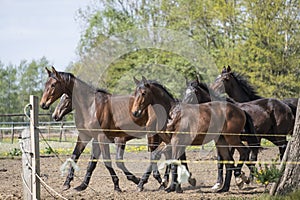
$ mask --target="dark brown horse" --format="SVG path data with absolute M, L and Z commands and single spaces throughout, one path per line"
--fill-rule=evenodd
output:
M 156 129 L 157 127 L 155 123 L 156 120 L 150 112 L 146 109 L 141 118 L 137 119 L 130 115 L 129 108 L 133 98 L 130 96 L 117 96 L 113 98 L 111 94 L 103 90 L 97 90 L 69 73 L 58 72 L 52 67 L 52 72 L 47 69 L 49 77 L 46 83 L 43 95 L 40 102 L 40 106 L 44 109 L 48 109 L 50 105 L 65 93 L 67 95 L 72 98 L 72 107 L 76 110 L 75 115 L 75 120 L 76 126 L 79 131 L 76 145 L 71 157 L 76 163 L 88 143 L 92 138 L 96 142 L 98 142 L 100 151 L 98 153 L 95 157 L 99 157 L 101 151 L 106 167 L 109 171 L 113 180 L 115 191 L 121 191 L 119 187 L 119 180 L 114 170 L 111 165 L 109 149 L 109 143 L 112 143 L 116 137 L 127 138 L 141 137 L 145 135 L 145 126 L 150 127 L 155 126 Z M 74 176 L 74 170 L 72 167 L 64 184 L 65 189 L 69 188 Z M 156 141 L 157 136 L 149 136 L 149 139 L 155 140 L 150 144 L 156 144 L 148 147 L 153 151 L 161 141 Z M 133 176 L 126 176 L 136 183 L 140 180 Z M 134 136 L 131 132 L 120 131 L 123 130 L 134 130 Z M 142 134 L 137 134 L 135 130 L 141 130 Z
M 234 146 L 240 153 L 240 161 L 237 167 L 238 169 L 234 175 L 239 176 L 241 172 L 241 168 L 244 162 L 248 160 L 249 156 L 249 151 L 248 147 L 244 146 L 238 134 L 240 134 L 244 128 L 246 120 L 245 112 L 240 109 L 231 103 L 217 102 L 212 102 L 196 105 L 182 104 L 175 100 L 171 94 L 161 85 L 156 82 L 147 80 L 143 77 L 142 81 L 136 81 L 137 86 L 135 92 L 135 100 L 131 110 L 134 116 L 139 117 L 149 105 L 158 105 L 159 110 L 155 112 L 164 112 L 169 113 L 170 118 L 167 127 L 167 132 L 160 134 L 164 141 L 171 143 L 172 149 L 172 159 L 179 159 L 182 154 L 185 154 L 186 145 L 202 145 L 214 139 L 221 154 L 223 159 L 229 161 L 225 164 L 227 171 L 226 170 L 225 184 L 219 192 L 224 192 L 229 190 L 232 173 L 234 167 L 232 154 L 230 153 L 229 146 L 230 145 Z M 182 192 L 180 184 L 177 180 L 177 166 L 173 164 L 172 167 L 172 175 L 173 177 L 171 185 L 167 190 L 169 192 L 173 191 Z
M 213 84 L 212 88 L 220 93 L 226 92 L 224 93 L 226 93 L 237 102 L 247 102 L 260 99 L 263 99 L 263 97 L 259 96 L 256 91 L 255 88 L 251 85 L 249 83 L 241 74 L 236 73 L 232 71 L 230 66 L 229 65 L 226 69 L 225 65 L 221 73 L 217 78 L 215 82 L 215 84 Z M 296 113 L 298 98 L 286 98 L 281 101 L 290 107 L 295 117 Z M 225 91 L 221 90 L 225 89 Z
M 183 103 L 194 104 L 198 104 L 205 103 L 213 101 L 226 101 L 235 104 L 239 106 L 235 101 L 229 98 L 218 95 L 207 86 L 207 84 L 200 82 L 198 78 L 197 79 L 187 83 L 187 87 L 183 99 Z M 257 161 L 258 150 L 260 145 L 260 140 L 255 136 L 256 131 L 253 122 L 252 117 L 245 111 L 246 116 L 247 120 L 244 128 L 244 132 L 240 135 L 242 140 L 247 142 L 250 148 L 251 152 L 250 161 Z M 218 176 L 216 184 L 211 188 L 214 190 L 218 189 L 222 186 L 223 182 L 223 163 L 218 162 Z M 256 164 L 246 164 L 250 170 L 250 180 L 254 179 L 253 178 L 254 166 Z M 222 160 L 218 151 L 218 161 Z M 249 180 L 245 180 L 246 183 L 249 183 Z M 234 147 L 232 150 L 232 155 L 234 152 Z
M 282 158 L 287 145 L 287 141 L 286 136 L 291 133 L 294 125 L 294 116 L 290 107 L 286 104 L 279 100 L 272 98 L 263 98 L 258 95 L 254 89 L 254 87 L 250 85 L 246 79 L 239 74 L 235 73 L 231 71 L 230 67 L 224 68 L 221 74 L 212 85 L 212 89 L 219 93 L 224 92 L 223 88 L 228 95 L 228 96 L 232 98 L 238 102 L 246 102 L 244 103 L 239 103 L 238 106 L 242 109 L 248 112 L 253 118 L 258 138 L 264 138 L 270 141 L 279 147 L 280 157 Z
M 127 179 L 132 181 L 137 184 L 139 183 L 139 179 L 137 178 L 130 172 L 129 171 L 124 164 L 123 159 L 125 147 L 126 142 L 134 138 L 135 137 L 129 136 L 127 137 L 115 137 L 114 141 L 116 145 L 116 163 L 117 167 L 121 169 L 124 173 L 126 175 Z M 99 159 L 101 151 L 100 152 L 99 144 L 97 140 L 93 140 L 92 145 L 92 150 L 91 159 L 88 164 L 87 170 L 84 178 L 83 181 L 80 186 L 76 187 L 75 190 L 80 191 L 85 190 L 88 185 L 93 172 L 97 164 L 97 160 Z M 52 117 L 55 121 L 59 121 L 63 119 L 62 118 L 73 110 L 71 97 L 65 94 L 63 94 L 52 115 Z M 69 188 L 69 183 L 68 186 Z

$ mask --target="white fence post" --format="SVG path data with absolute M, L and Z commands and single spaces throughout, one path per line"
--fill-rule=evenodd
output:
M 21 142 L 22 147 L 23 155 L 22 153 L 23 173 L 24 195 L 24 199 L 32 199 L 30 200 L 40 199 L 40 181 L 37 176 L 40 176 L 40 163 L 39 144 L 39 140 L 38 119 L 38 97 L 31 95 L 30 98 L 30 135 L 28 131 L 22 131 L 22 144 Z

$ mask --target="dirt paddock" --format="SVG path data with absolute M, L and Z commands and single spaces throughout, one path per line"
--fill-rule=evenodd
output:
M 62 191 L 62 186 L 65 180 L 66 174 L 61 177 L 60 165 L 70 156 L 60 156 L 61 161 L 55 157 L 41 157 L 40 161 L 41 165 L 41 175 L 43 180 L 54 190 L 67 199 L 221 199 L 252 199 L 261 196 L 264 191 L 264 187 L 255 183 L 249 185 L 245 185 L 243 189 L 239 190 L 235 184 L 235 180 L 232 178 L 230 191 L 222 194 L 212 192 L 211 188 L 216 181 L 217 171 L 217 167 L 214 161 L 215 155 L 214 151 L 207 152 L 204 150 L 196 151 L 187 151 L 187 159 L 191 161 L 189 168 L 197 182 L 195 188 L 186 183 L 182 185 L 184 191 L 182 194 L 172 193 L 167 193 L 164 191 L 157 191 L 159 185 L 152 176 L 142 192 L 138 192 L 135 184 L 128 181 L 121 171 L 113 165 L 120 179 L 120 186 L 123 192 L 119 193 L 113 191 L 113 184 L 108 172 L 100 160 L 95 170 L 88 188 L 82 192 L 76 192 L 73 188 L 79 185 L 84 176 L 89 158 L 89 155 L 82 155 L 78 163 L 80 170 L 75 172 L 76 176 L 70 189 L 66 191 Z M 23 192 L 23 188 L 21 176 L 22 168 L 22 163 L 21 159 L 16 158 L 14 159 L 0 159 L 0 199 L 22 199 Z M 147 152 L 130 153 L 125 152 L 126 165 L 130 171 L 140 177 L 148 165 L 149 153 Z M 271 159 L 276 157 L 278 152 L 277 148 L 264 149 L 259 155 L 259 161 L 271 161 Z M 43 186 L 41 186 L 41 199 L 61 199 L 53 192 L 51 192 Z M 248 169 L 242 168 L 246 171 Z

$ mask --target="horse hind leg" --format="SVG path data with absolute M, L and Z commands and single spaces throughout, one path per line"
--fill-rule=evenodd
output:
M 110 155 L 109 144 L 105 144 L 99 143 L 100 148 L 104 162 L 105 166 L 109 172 L 111 176 L 114 186 L 114 190 L 118 192 L 122 192 L 122 191 L 119 186 L 119 179 L 117 175 L 112 167 L 112 164 Z M 102 141 L 98 139 L 99 142 Z
M 93 140 L 92 146 L 92 150 L 91 159 L 88 164 L 87 171 L 85 175 L 84 179 L 80 185 L 75 188 L 76 191 L 82 191 L 86 189 L 87 188 L 91 178 L 93 172 L 96 167 L 97 163 L 101 153 L 98 143 L 96 140 Z
M 117 149 L 116 159 L 116 163 L 117 167 L 121 169 L 126 176 L 128 180 L 129 180 L 135 183 L 136 184 L 138 184 L 140 182 L 140 178 L 138 178 L 129 171 L 126 167 L 123 161 L 124 156 L 125 144 L 123 143 L 116 143 Z

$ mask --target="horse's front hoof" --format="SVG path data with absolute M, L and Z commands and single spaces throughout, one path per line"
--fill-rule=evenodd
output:
M 229 188 L 228 187 L 223 187 L 222 189 L 215 191 L 218 193 L 222 193 L 230 191 L 229 190 Z
M 189 178 L 188 182 L 190 182 L 188 183 L 194 187 L 196 186 L 196 179 L 194 178 Z
M 165 190 L 167 193 L 174 192 L 175 191 L 175 187 L 176 186 L 172 185 L 171 186 L 165 189 Z
M 176 188 L 176 193 L 183 193 L 183 190 L 179 184 Z
M 82 184 L 80 185 L 75 188 L 74 189 L 78 192 L 80 192 L 86 189 L 87 187 L 87 185 L 86 184 Z
M 222 184 L 223 183 L 216 183 L 211 189 L 211 190 L 216 191 L 218 191 L 220 188 L 221 190 Z
M 69 189 L 70 189 L 70 184 L 67 184 L 63 185 L 63 186 L 62 190 L 65 191 Z
M 137 185 L 140 183 L 141 179 L 136 177 L 135 177 L 131 180 Z
M 114 190 L 117 192 L 121 193 L 123 191 L 118 187 L 117 186 Z
M 137 186 L 137 190 L 138 192 L 142 192 L 144 189 L 143 185 L 142 184 L 138 184 Z

